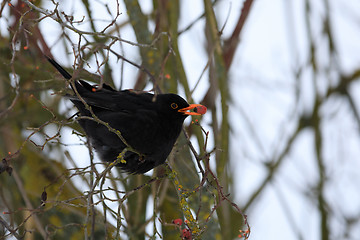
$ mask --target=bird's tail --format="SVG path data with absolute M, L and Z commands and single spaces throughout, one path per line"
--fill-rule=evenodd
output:
M 61 66 L 53 59 L 45 55 L 45 56 L 47 59 L 58 71 L 65 79 L 70 80 L 72 77 L 73 76 L 69 73 Z
M 86 94 L 93 93 L 97 91 L 97 87 L 90 84 L 82 80 L 75 80 L 74 83 L 75 87 L 80 95 L 82 95 L 86 96 Z M 50 57 L 45 55 L 46 59 L 52 64 L 65 79 L 70 80 L 73 76 L 69 73 L 60 65 L 53 59 Z M 113 88 L 108 85 L 104 83 L 103 82 L 101 90 L 102 89 L 106 91 L 117 92 Z M 70 84 L 70 85 L 74 92 L 76 92 L 72 84 Z M 72 99 L 73 98 L 77 99 L 77 97 L 73 95 Z

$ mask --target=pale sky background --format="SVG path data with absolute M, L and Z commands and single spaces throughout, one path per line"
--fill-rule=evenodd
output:
M 231 148 L 231 167 L 237 172 L 236 187 L 236 203 L 240 206 L 253 192 L 264 178 L 266 170 L 261 164 L 277 155 L 296 126 L 296 116 L 304 112 L 311 112 L 314 99 L 314 90 L 311 83 L 310 72 L 300 79 L 300 99 L 297 105 L 294 93 L 296 84 L 293 72 L 299 64 L 306 67 L 308 59 L 308 42 L 304 16 L 304 0 L 289 1 L 285 0 L 257 0 L 254 4 L 242 33 L 241 38 L 229 76 L 232 101 L 229 112 L 232 121 Z M 288 239 L 298 239 L 298 234 L 305 239 L 320 239 L 320 220 L 315 203 L 304 195 L 317 181 L 318 176 L 311 130 L 306 130 L 298 137 L 287 158 L 291 158 L 280 168 L 280 172 L 270 185 L 266 188 L 265 193 L 246 213 L 252 228 L 251 239 L 255 240 Z M 360 182 L 359 169 L 359 142 L 358 127 L 354 122 L 346 102 L 337 100 L 326 104 L 323 111 L 328 116 L 323 132 L 327 136 L 325 145 L 329 175 L 333 180 L 327 186 L 326 196 L 332 204 L 331 209 L 334 215 L 345 213 L 360 213 L 360 196 L 358 188 Z M 360 43 L 359 25 L 353 23 L 360 18 L 354 9 L 360 9 L 359 1 L 349 0 L 345 4 L 341 1 L 329 1 L 332 15 L 332 25 L 339 51 L 340 67 L 345 73 L 349 73 L 360 66 Z M 204 40 L 204 21 L 200 21 L 179 38 L 179 45 L 188 78 L 193 87 L 207 61 L 206 51 L 203 47 Z M 237 20 L 242 1 L 221 0 L 216 8 L 218 22 L 221 28 L 228 14 L 229 18 L 224 31 L 224 38 L 230 35 Z M 178 29 L 182 29 L 203 13 L 203 1 L 182 0 L 181 19 Z M 316 43 L 326 45 L 320 29 L 321 20 L 325 11 L 323 1 L 312 1 L 312 21 L 314 21 L 312 33 Z M 123 88 L 131 88 L 137 72 L 135 68 L 125 64 Z M 82 17 L 81 8 L 77 1 L 69 1 L 60 5 L 62 9 L 75 16 Z M 138 48 L 124 43 L 124 56 L 136 62 L 139 62 Z M 208 85 L 206 73 L 193 96 L 196 103 L 201 100 Z M 57 24 L 48 20 L 54 27 L 49 28 L 46 22 L 41 22 L 48 33 L 47 39 L 50 43 L 58 40 L 50 31 L 60 33 Z M 332 220 L 330 228 L 335 239 L 343 230 L 343 223 Z M 328 52 L 319 48 L 320 67 L 328 67 Z M 122 38 L 136 42 L 133 30 L 129 27 L 121 31 Z M 360 239 L 360 223 L 350 230 L 351 239 Z M 54 44 L 53 53 L 59 61 L 68 64 L 65 59 L 57 55 L 63 51 L 56 51 L 57 47 L 62 48 L 62 43 Z M 145 13 L 151 13 L 151 1 L 143 0 L 140 5 Z M 98 19 L 105 19 L 103 8 L 100 3 L 94 12 Z M 324 76 L 319 76 L 319 87 L 324 89 L 330 81 Z M 118 22 L 126 21 L 125 7 L 121 4 L 120 11 L 124 13 L 119 17 Z M 354 96 L 359 96 L 359 84 L 353 84 Z M 256 141 L 246 121 L 249 121 L 257 137 Z M 72 153 L 79 159 L 79 151 L 73 148 Z M 209 116 L 203 120 L 204 128 L 210 120 Z M 79 140 L 68 134 L 71 143 Z M 88 164 L 88 155 L 85 154 L 83 161 Z M 105 26 L 108 22 L 97 21 Z
M 229 80 L 232 100 L 229 110 L 232 124 L 231 143 L 231 168 L 237 172 L 235 202 L 241 207 L 265 177 L 266 170 L 263 163 L 277 156 L 296 127 L 296 117 L 305 112 L 311 112 L 314 99 L 314 92 L 310 71 L 300 77 L 300 93 L 299 102 L 295 100 L 296 80 L 293 73 L 299 65 L 307 68 L 309 46 L 304 16 L 305 7 L 304 0 L 256 0 L 241 35 L 241 39 L 229 75 Z M 265 193 L 246 213 L 252 229 L 250 240 L 295 239 L 320 239 L 320 221 L 316 204 L 311 197 L 306 197 L 305 193 L 311 194 L 310 188 L 316 186 L 318 174 L 313 141 L 312 130 L 308 129 L 297 138 L 277 176 L 266 188 Z M 329 222 L 333 239 L 342 239 L 344 224 L 339 217 L 344 213 L 360 217 L 360 158 L 359 130 L 346 100 L 339 98 L 330 98 L 320 109 L 323 114 L 324 154 L 328 175 L 331 179 L 326 186 L 326 197 L 329 201 L 333 221 Z M 335 36 L 335 43 L 339 51 L 337 56 L 340 68 L 345 75 L 360 67 L 360 0 L 328 0 L 331 11 L 331 26 Z M 207 61 L 206 52 L 204 48 L 204 21 L 201 20 L 179 38 L 179 47 L 188 78 L 194 87 Z M 330 72 L 326 41 L 321 32 L 321 20 L 325 14 L 324 1 L 311 1 L 312 34 L 316 43 L 325 47 L 318 48 L 319 68 Z M 73 60 L 71 55 L 63 57 L 63 43 L 57 40 L 62 31 L 56 22 L 46 18 L 40 25 L 56 60 L 68 67 Z M 218 22 L 221 28 L 228 14 L 229 19 L 224 30 L 224 38 L 230 35 L 238 17 L 243 1 L 233 0 L 219 0 L 215 10 L 218 17 Z M 203 2 L 198 0 L 182 0 L 181 19 L 178 29 L 182 29 L 203 13 Z M 85 14 L 79 1 L 60 1 L 60 9 L 80 19 Z M 75 159 L 88 165 L 87 149 L 83 146 L 72 146 L 68 148 Z M 123 88 L 131 88 L 137 72 L 135 68 L 125 64 L 124 74 L 125 78 Z M 124 43 L 124 56 L 132 61 L 139 62 L 138 48 Z M 195 102 L 200 102 L 208 86 L 206 73 L 193 96 Z M 320 90 L 326 90 L 327 86 L 336 84 L 336 75 L 330 80 L 325 74 L 318 76 L 318 86 Z M 98 20 L 109 19 L 101 3 L 93 11 Z M 355 81 L 350 91 L 359 108 L 360 85 Z M 80 140 L 64 129 L 62 136 L 63 142 L 76 143 Z M 126 27 L 121 33 L 124 39 L 136 42 L 135 36 L 130 27 Z M 349 231 L 350 239 L 360 239 L 360 221 Z M 125 8 L 121 2 L 119 23 L 126 21 L 127 16 Z M 141 6 L 144 12 L 151 12 L 151 1 L 143 0 Z M 51 1 L 44 1 L 44 8 L 54 9 Z M 206 117 L 202 121 L 205 129 L 210 120 L 210 116 Z M 98 21 L 99 29 L 107 25 L 107 21 Z M 86 24 L 78 27 L 87 31 Z M 118 72 L 114 72 L 115 77 L 120 75 L 120 67 Z M 64 106 L 70 106 L 69 102 L 64 102 Z M 84 156 L 78 154 L 84 150 Z M 113 57 L 112 64 L 117 64 Z M 109 0 L 103 2 L 114 3 Z

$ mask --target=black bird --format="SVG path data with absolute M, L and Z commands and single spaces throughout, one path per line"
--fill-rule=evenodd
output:
M 100 89 L 95 85 L 93 86 L 82 80 L 75 80 L 74 85 L 78 94 L 66 96 L 72 101 L 79 111 L 79 116 L 93 117 L 92 113 L 88 110 L 83 101 L 88 105 L 95 116 L 103 122 L 103 124 L 95 120 L 78 118 L 78 121 L 84 130 L 92 145 L 103 161 L 114 161 L 118 158 L 122 159 L 118 165 L 123 170 L 129 173 L 136 174 L 144 173 L 164 163 L 181 131 L 183 122 L 188 115 L 203 115 L 207 110 L 205 106 L 198 104 L 193 104 L 189 105 L 183 98 L 175 94 L 154 94 L 142 92 L 138 93 L 130 90 L 117 91 L 104 83 Z M 72 76 L 54 60 L 48 57 L 48 61 L 61 73 L 64 78 L 71 79 Z M 133 151 L 129 150 L 122 156 L 118 155 L 127 147 L 131 147 Z M 123 142 L 120 137 L 115 131 L 119 131 L 126 143 Z M 110 126 L 110 131 L 106 124 Z M 188 111 L 193 109 L 193 112 Z

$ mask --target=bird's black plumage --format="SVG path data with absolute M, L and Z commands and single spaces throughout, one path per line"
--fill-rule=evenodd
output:
M 83 103 L 83 100 L 89 106 L 96 117 L 110 126 L 114 130 L 119 131 L 127 143 L 134 151 L 127 151 L 123 157 L 123 161 L 117 165 L 126 172 L 135 174 L 144 173 L 159 165 L 164 163 L 181 131 L 183 122 L 188 115 L 200 115 L 206 113 L 206 107 L 198 104 L 189 105 L 184 99 L 175 94 L 161 94 L 155 95 L 150 93 L 140 92 L 140 93 L 128 90 L 116 91 L 104 83 L 101 89 L 93 86 L 82 80 L 76 80 L 74 83 L 78 95 L 74 94 L 69 97 L 79 111 L 81 116 L 93 117 L 91 113 Z M 127 146 L 118 135 L 108 129 L 105 125 L 93 120 L 79 118 L 78 122 L 83 128 L 91 143 L 103 161 L 113 161 L 117 159 L 119 155 Z M 67 79 L 71 79 L 71 75 L 57 63 L 53 59 L 48 58 L 49 62 Z M 189 112 L 190 109 L 194 109 L 194 112 Z

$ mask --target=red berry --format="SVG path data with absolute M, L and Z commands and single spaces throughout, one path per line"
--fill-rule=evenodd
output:
M 187 240 L 191 240 L 192 239 L 192 235 L 189 229 L 183 229 L 182 232 L 182 239 Z
M 182 219 L 176 219 L 172 221 L 174 222 L 173 223 L 180 226 L 181 224 L 182 226 Z
M 195 108 L 194 111 L 195 112 L 196 112 L 203 115 L 204 114 L 207 112 L 207 108 L 204 106 L 199 106 Z

